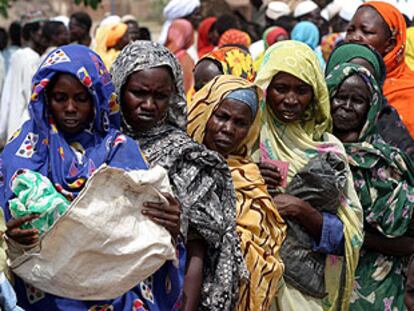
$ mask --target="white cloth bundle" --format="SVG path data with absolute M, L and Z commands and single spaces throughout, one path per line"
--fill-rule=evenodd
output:
M 41 239 L 39 245 L 23 252 L 22 247 L 12 242 L 10 248 L 11 270 L 26 282 L 43 291 L 59 296 L 80 300 L 100 300 L 113 299 L 123 294 L 154 273 L 168 260 L 177 260 L 175 248 L 172 244 L 171 237 L 166 229 L 158 225 L 142 214 L 141 210 L 144 202 L 167 202 L 160 192 L 171 192 L 167 173 L 162 167 L 156 167 L 147 171 L 142 170 L 127 172 L 119 169 L 103 166 L 94 173 L 84 188 L 65 213 Z

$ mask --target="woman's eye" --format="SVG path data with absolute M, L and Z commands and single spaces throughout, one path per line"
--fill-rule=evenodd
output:
M 245 128 L 249 127 L 249 123 L 246 121 L 238 121 L 237 123 L 236 121 L 236 125 L 241 128 Z
M 169 96 L 165 94 L 157 94 L 155 97 L 156 100 L 168 100 L 169 98 Z
M 302 95 L 307 95 L 311 92 L 308 87 L 300 87 L 300 89 L 299 87 L 297 91 L 298 95 L 304 96 Z
M 146 97 L 148 93 L 149 92 L 147 92 L 143 90 L 133 90 L 132 92 L 134 96 L 139 98 Z
M 273 87 L 274 90 L 279 93 L 286 93 L 288 88 L 284 85 L 277 85 Z
M 88 94 L 81 94 L 76 97 L 76 101 L 84 103 L 87 102 L 89 102 L 89 98 Z
M 53 93 L 52 98 L 54 101 L 59 102 L 63 102 L 67 100 L 67 98 L 66 94 L 62 93 Z

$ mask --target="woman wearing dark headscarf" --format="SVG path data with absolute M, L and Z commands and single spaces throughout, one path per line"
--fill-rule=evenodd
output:
M 404 152 L 385 143 L 378 130 L 376 121 L 381 111 L 382 92 L 377 82 L 368 70 L 358 65 L 346 63 L 336 67 L 327 75 L 327 82 L 330 93 L 333 123 L 333 133 L 344 143 L 353 175 L 355 188 L 364 210 L 364 228 L 366 233 L 356 273 L 354 289 L 351 299 L 350 310 L 405 310 L 403 299 L 405 277 L 403 272 L 404 266 L 404 256 L 410 256 L 414 251 L 414 239 L 408 236 L 414 208 L 414 165 Z
M 114 83 L 121 100 L 121 106 L 124 119 L 124 132 L 138 140 L 151 165 L 159 164 L 168 171 L 174 194 L 180 202 L 182 210 L 182 235 L 187 242 L 188 256 L 184 308 L 196 309 L 201 294 L 200 310 L 233 310 L 237 297 L 240 279 L 244 276 L 245 269 L 235 229 L 235 198 L 230 173 L 225 162 L 218 154 L 191 140 L 186 134 L 187 114 L 187 107 L 184 96 L 182 72 L 179 63 L 172 53 L 161 45 L 145 41 L 136 41 L 124 49 L 111 68 Z M 198 275 L 202 273 L 202 281 Z
M 379 87 L 382 87 L 386 77 L 386 68 L 381 56 L 381 55 L 372 48 L 367 45 L 354 43 L 345 43 L 334 49 L 327 63 L 325 75 L 327 75 L 337 66 L 344 63 L 352 63 L 361 65 L 370 71 L 378 83 Z M 395 108 L 388 104 L 387 100 L 381 91 L 381 106 L 382 108 L 377 121 L 379 132 L 385 142 L 404 151 L 414 160 L 414 141 Z

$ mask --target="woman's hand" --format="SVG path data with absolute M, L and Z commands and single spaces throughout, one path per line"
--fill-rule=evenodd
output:
M 11 239 L 20 244 L 27 246 L 35 244 L 39 241 L 39 231 L 36 229 L 21 229 L 20 226 L 33 220 L 39 218 L 40 215 L 36 214 L 31 214 L 33 215 L 28 215 L 20 218 L 14 219 L 9 220 L 6 225 L 7 226 L 6 235 Z
M 181 215 L 180 205 L 178 201 L 168 193 L 162 193 L 167 199 L 169 204 L 160 203 L 152 202 L 144 202 L 144 208 L 142 211 L 143 214 L 147 216 L 156 223 L 162 226 L 167 229 L 175 240 L 176 240 L 180 232 L 180 213 Z
M 280 173 L 280 169 L 275 165 L 267 162 L 260 162 L 258 164 L 261 174 L 263 177 L 267 186 L 269 194 L 273 196 L 274 195 L 276 195 L 277 191 L 276 189 L 282 184 L 282 177 Z
M 323 218 L 322 214 L 305 201 L 288 194 L 278 194 L 273 198 L 273 202 L 274 202 L 282 218 L 289 218 L 293 219 L 297 222 L 302 225 L 315 241 L 320 241 L 323 222 Z

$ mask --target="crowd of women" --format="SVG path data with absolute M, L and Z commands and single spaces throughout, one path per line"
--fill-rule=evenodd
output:
M 414 310 L 414 228 L 412 219 L 414 206 L 414 110 L 409 107 L 414 99 L 414 73 L 408 65 L 409 49 L 407 29 L 409 19 L 394 5 L 379 1 L 371 1 L 355 7 L 344 32 L 335 32 L 314 2 L 307 0 L 298 4 L 293 14 L 285 3 L 275 1 L 264 4 L 267 22 L 275 24 L 263 31 L 263 39 L 252 44 L 251 36 L 232 16 L 206 17 L 198 27 L 197 51 L 193 53 L 194 30 L 199 20 L 199 2 L 171 0 L 164 11 L 168 17 L 158 44 L 149 40 L 133 40 L 124 47 L 125 26 L 116 17 L 97 33 L 119 49 L 93 50 L 81 44 L 64 45 L 52 50 L 34 73 L 28 110 L 30 117 L 10 138 L 0 156 L 0 203 L 4 216 L 0 224 L 3 233 L 0 257 L 0 310 L 151 310 L 310 310 Z M 169 232 L 177 257 L 175 261 L 166 261 L 162 267 L 119 297 L 96 300 L 59 296 L 38 289 L 15 273 L 7 264 L 7 245 L 19 245 L 27 251 L 42 242 L 42 234 L 33 223 L 42 216 L 35 213 L 16 218 L 12 206 L 18 198 L 21 205 L 51 204 L 46 197 L 61 195 L 69 204 L 87 190 L 88 182 L 103 164 L 128 172 L 161 166 L 167 173 L 172 191 L 163 203 L 145 202 L 141 213 Z M 40 193 L 38 202 L 17 194 L 16 180 L 26 176 L 31 188 Z M 68 236 L 68 244 L 59 247 L 73 247 Z M 31 179 L 35 172 L 41 181 Z

